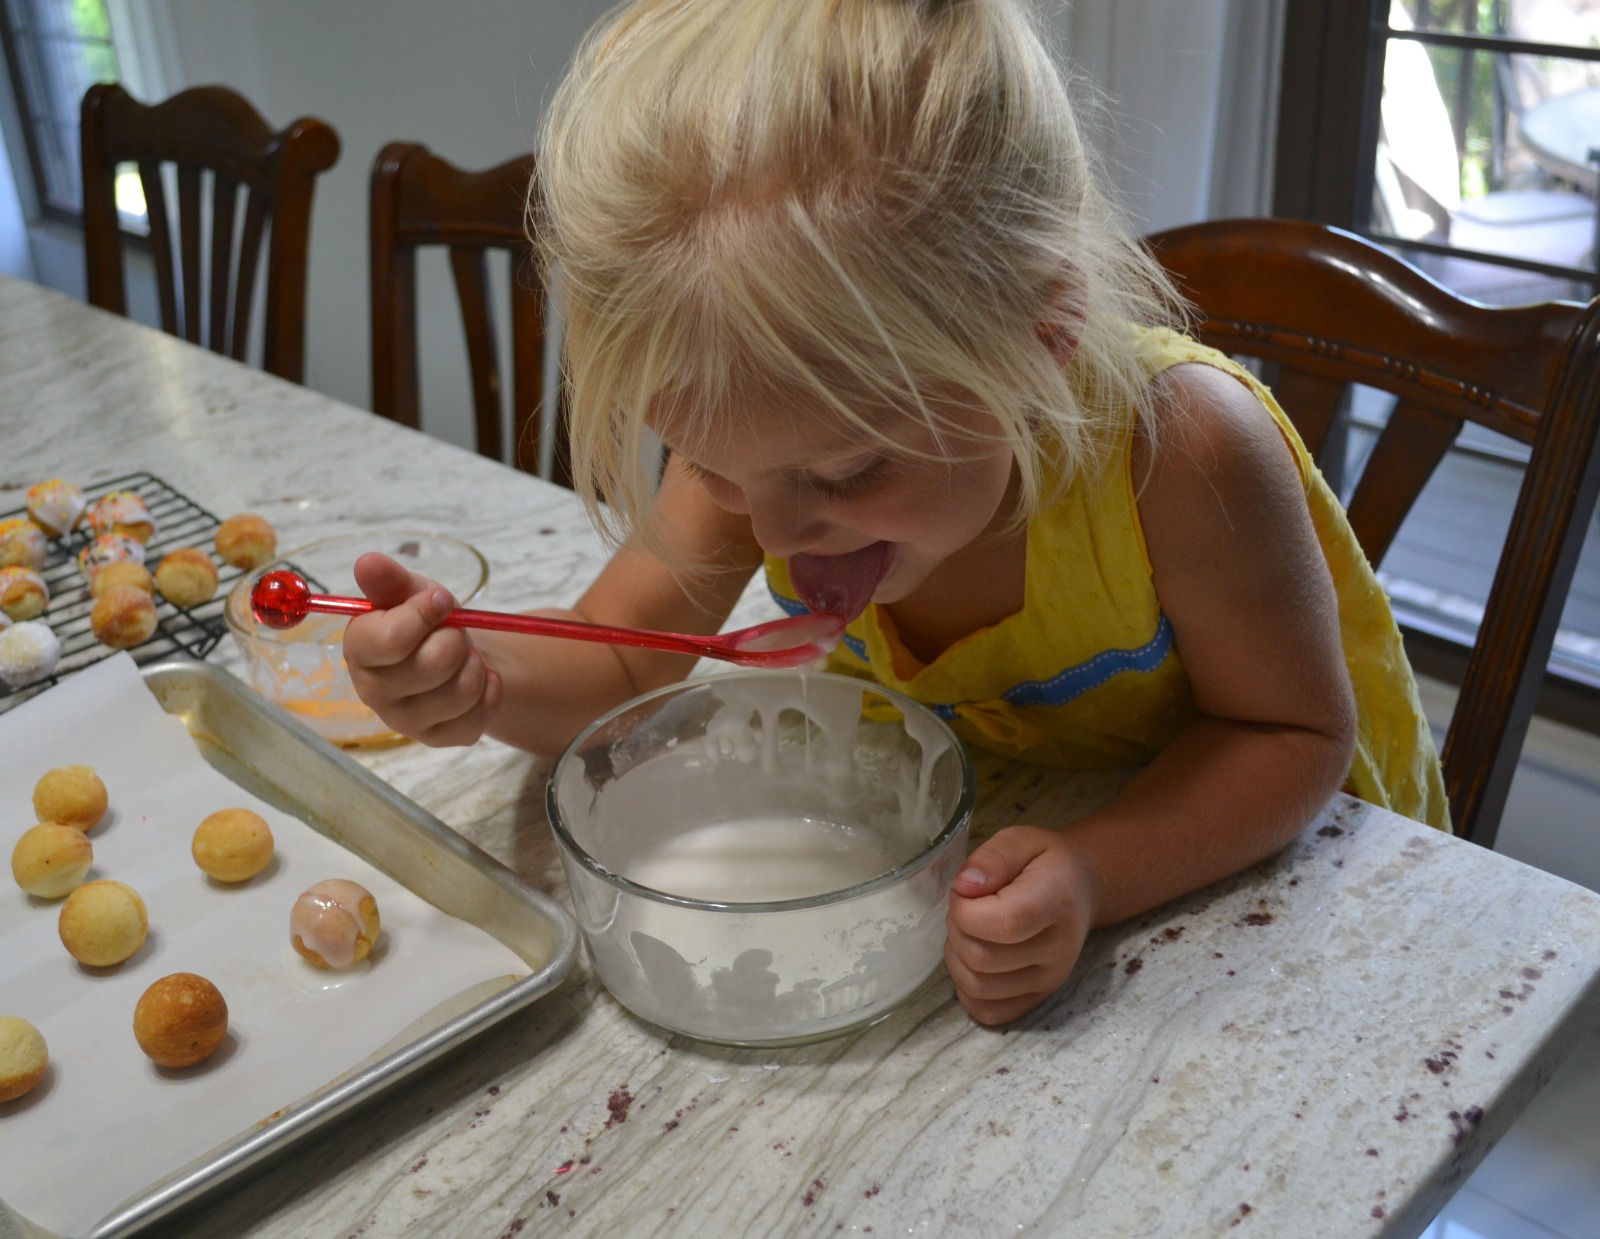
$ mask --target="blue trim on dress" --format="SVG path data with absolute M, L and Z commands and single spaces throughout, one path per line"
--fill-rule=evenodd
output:
M 1145 645 L 1131 649 L 1105 651 L 1046 680 L 1024 681 L 1003 692 L 1001 697 L 1015 708 L 1038 706 L 1059 707 L 1100 686 L 1124 671 L 1152 673 L 1164 662 L 1171 650 L 1174 635 L 1170 621 L 1162 613 L 1154 636 Z M 792 617 L 810 613 L 803 603 L 783 596 L 768 588 L 779 607 Z M 842 641 L 860 660 L 870 664 L 864 641 L 846 634 Z M 948 720 L 958 717 L 959 703 L 954 705 L 929 704 L 938 717 Z

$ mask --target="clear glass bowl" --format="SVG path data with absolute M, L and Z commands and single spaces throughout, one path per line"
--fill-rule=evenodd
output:
M 616 999 L 644 1020 L 696 1038 L 732 1045 L 793 1044 L 850 1031 L 881 1019 L 912 994 L 942 964 L 949 885 L 964 860 L 976 780 L 968 753 L 945 724 L 923 706 L 863 680 L 823 673 L 743 672 L 709 677 L 644 695 L 607 714 L 578 737 L 558 761 L 548 787 L 548 812 L 595 972 Z
M 420 531 L 380 529 L 338 535 L 303 546 L 245 575 L 230 592 L 225 610 L 229 630 L 248 665 L 250 680 L 256 690 L 300 719 L 325 738 L 348 747 L 380 746 L 401 740 L 355 695 L 341 651 L 346 617 L 314 613 L 290 630 L 275 630 L 258 624 L 250 613 L 249 596 L 257 580 L 266 572 L 289 567 L 303 574 L 317 593 L 360 596 L 352 574 L 355 561 L 367 551 L 383 552 L 417 573 L 438 582 L 464 606 L 483 590 L 488 580 L 488 564 L 475 547 L 456 538 Z

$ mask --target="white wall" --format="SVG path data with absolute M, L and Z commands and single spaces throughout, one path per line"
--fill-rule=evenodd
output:
M 123 70 L 134 92 L 150 99 L 196 84 L 222 82 L 247 95 L 275 127 L 306 113 L 328 120 L 342 135 L 341 160 L 319 180 L 313 223 L 308 307 L 307 384 L 360 406 L 369 404 L 367 176 L 377 149 L 390 140 L 417 140 L 464 167 L 488 167 L 530 147 L 543 106 L 583 31 L 610 7 L 611 0 L 108 0 L 118 36 L 147 44 L 139 63 Z M 1238 37 L 1267 30 L 1284 0 L 1080 0 L 1069 7 L 1056 4 L 1053 20 L 1066 50 L 1111 99 L 1105 136 L 1110 172 L 1142 226 L 1156 228 L 1222 213 L 1259 209 L 1257 186 L 1269 137 L 1249 129 L 1269 110 L 1259 80 L 1269 69 L 1237 54 Z M 454 296 L 443 259 L 423 266 L 420 292 L 425 429 L 461 443 L 470 437 L 470 411 Z M 35 229 L 33 252 L 38 279 L 82 296 L 81 255 L 70 236 Z M 1246 144 L 1243 173 L 1227 170 L 1229 142 Z M 130 293 L 136 317 L 149 313 L 154 297 L 137 288 Z
M 1154 231 L 1207 218 L 1269 213 L 1284 0 L 1079 0 L 1061 15 L 1062 47 L 1068 59 L 1094 84 L 1105 107 L 1086 116 L 1111 179 L 1143 231 Z
M 544 101 L 583 32 L 607 7 L 598 0 L 338 0 L 145 0 L 168 9 L 176 51 L 168 70 L 182 75 L 169 89 L 210 82 L 229 84 L 251 99 L 275 127 L 308 113 L 331 122 L 343 140 L 340 160 L 319 182 L 313 221 L 308 305 L 307 383 L 361 407 L 370 403 L 368 310 L 367 181 L 373 157 L 389 140 L 418 140 L 458 165 L 471 168 L 493 165 L 531 148 Z M 458 315 L 442 258 L 436 270 L 425 265 L 420 296 L 425 382 L 423 399 L 427 429 L 463 443 L 470 437 L 468 397 Z

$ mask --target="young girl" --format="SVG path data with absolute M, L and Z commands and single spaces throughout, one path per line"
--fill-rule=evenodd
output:
M 760 567 L 784 609 L 840 612 L 853 621 L 830 666 L 874 678 L 935 707 L 970 744 L 1061 767 L 1144 765 L 1115 804 L 1078 822 L 1011 825 L 977 848 L 954 884 L 946 958 L 960 1000 L 979 1022 L 1003 1023 L 1033 1008 L 1067 979 L 1088 933 L 1240 871 L 1285 846 L 1338 787 L 1448 829 L 1438 764 L 1386 601 L 1333 498 L 1270 394 L 1230 360 L 1183 337 L 1180 301 L 1097 188 L 1062 77 L 1020 0 L 635 0 L 592 33 L 548 113 L 535 218 L 564 302 L 573 464 L 590 512 L 625 540 L 570 615 L 590 621 L 712 633 Z M 441 629 L 450 597 L 384 558 L 364 557 L 357 578 L 380 610 L 350 623 L 344 649 L 358 691 L 389 725 L 430 745 L 470 744 L 484 733 L 540 753 L 555 753 L 601 711 L 688 673 L 691 660 L 661 653 Z M 669 449 L 659 486 L 647 430 Z

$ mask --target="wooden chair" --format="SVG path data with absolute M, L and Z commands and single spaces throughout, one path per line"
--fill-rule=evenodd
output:
M 245 359 L 263 233 L 270 223 L 261 360 L 264 370 L 296 382 L 303 381 L 306 286 L 310 218 L 315 178 L 334 164 L 341 148 L 337 133 L 324 122 L 307 116 L 274 133 L 247 100 L 223 86 L 195 87 L 153 106 L 142 105 L 116 84 L 99 84 L 88 89 L 81 104 L 81 144 L 88 301 L 101 308 L 126 315 L 123 255 L 114 188 L 117 165 L 132 161 L 138 166 L 148 210 L 163 330 L 237 359 Z M 178 203 L 176 255 L 161 169 L 175 164 Z M 247 190 L 242 227 L 236 230 L 238 190 Z M 210 172 L 209 212 L 203 207 L 202 173 Z M 209 258 L 203 264 L 202 249 L 209 215 Z M 176 289 L 181 270 L 181 307 Z
M 414 428 L 420 425 L 415 254 L 424 246 L 447 247 L 463 321 L 479 453 L 502 460 L 502 380 L 489 287 L 487 251 L 504 250 L 511 258 L 510 308 L 511 396 L 514 458 L 520 467 L 537 472 L 544 390 L 545 292 L 529 239 L 526 211 L 535 158 L 527 154 L 483 171 L 464 171 L 415 143 L 391 143 L 379 152 L 372 171 L 370 221 L 373 411 Z M 552 480 L 571 487 L 570 464 L 559 406 Z
M 1390 253 L 1345 231 L 1299 221 L 1256 219 L 1197 224 L 1149 237 L 1151 249 L 1204 317 L 1198 334 L 1225 353 L 1266 361 L 1275 393 L 1314 455 L 1323 450 L 1347 385 L 1357 383 L 1389 392 L 1399 400 L 1352 491 L 1348 509 L 1352 526 L 1371 563 L 1379 565 L 1413 502 L 1466 422 L 1474 422 L 1525 444 L 1532 450 L 1475 643 L 1472 648 L 1441 757 L 1456 834 L 1492 847 L 1600 483 L 1600 304 L 1549 303 L 1515 308 L 1491 308 L 1462 300 Z

